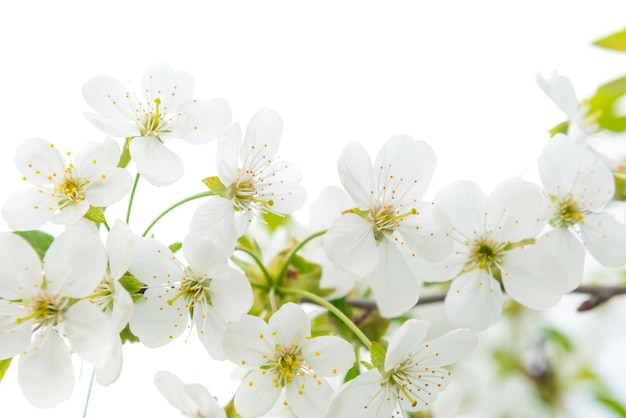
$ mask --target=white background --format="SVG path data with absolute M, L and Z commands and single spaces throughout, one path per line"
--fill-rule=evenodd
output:
M 325 184 L 337 184 L 336 156 L 347 143 L 360 140 L 373 155 L 389 135 L 404 134 L 428 141 L 440 159 L 429 195 L 456 178 L 474 180 L 488 192 L 504 178 L 521 174 L 536 159 L 547 138 L 546 130 L 564 119 L 536 85 L 535 75 L 556 70 L 572 78 L 580 96 L 589 96 L 599 84 L 626 73 L 626 56 L 590 46 L 591 41 L 625 27 L 626 5 L 621 1 L 392 1 L 382 2 L 358 1 L 242 1 L 238 2 L 109 0 L 100 2 L 41 1 L 5 2 L 0 7 L 0 110 L 1 172 L 0 202 L 24 186 L 12 162 L 14 150 L 23 138 L 37 136 L 55 143 L 60 149 L 76 151 L 86 141 L 104 138 L 81 114 L 89 109 L 81 97 L 81 86 L 90 76 L 102 73 L 138 83 L 145 68 L 156 62 L 165 62 L 196 77 L 196 98 L 224 97 L 231 105 L 234 119 L 244 125 L 259 107 L 270 107 L 278 111 L 286 121 L 280 155 L 301 165 L 310 202 Z M 132 416 L 161 417 L 178 416 L 151 384 L 156 370 L 170 370 L 188 382 L 202 383 L 224 404 L 237 384 L 221 372 L 191 335 L 186 344 L 183 337 L 164 349 L 152 350 L 136 345 L 127 348 L 123 376 L 109 388 L 94 386 L 89 411 L 91 417 Z M 150 200 L 138 206 L 130 225 L 139 233 L 164 206 L 204 189 L 199 179 L 215 174 L 213 145 L 196 147 L 174 141 L 171 146 L 190 162 L 183 182 L 160 190 L 141 182 L 136 199 Z M 71 399 L 52 410 L 38 410 L 29 405 L 19 391 L 14 363 L 0 386 L 0 417 L 81 417 L 91 370 L 85 366 Z M 192 205 L 166 218 L 153 232 L 166 242 L 183 239 Z

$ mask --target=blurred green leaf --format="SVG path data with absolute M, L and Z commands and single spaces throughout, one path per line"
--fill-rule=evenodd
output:
M 205 184 L 216 196 L 220 196 L 226 198 L 228 194 L 228 189 L 221 181 L 217 175 L 212 177 L 208 177 L 202 180 Z
M 626 418 L 626 407 L 625 405 L 609 395 L 604 393 L 595 393 L 594 395 L 597 402 L 601 404 L 613 412 L 619 417 Z
M 106 222 L 106 218 L 105 217 L 103 208 L 99 207 L 90 206 L 86 214 L 85 212 L 84 218 L 93 222 L 97 224 L 100 224 Z
M 12 358 L 7 358 L 9 359 L 0 360 L 0 382 L 1 382 L 12 360 Z
M 615 193 L 614 200 L 619 201 L 626 201 L 626 179 L 623 178 L 618 176 L 615 176 Z
M 554 137 L 556 135 L 560 133 L 563 134 L 567 134 L 569 127 L 569 121 L 564 121 L 555 126 L 549 130 L 550 137 Z
M 385 372 L 385 366 L 384 366 L 386 354 L 385 349 L 380 344 L 373 340 L 370 352 L 372 365 L 378 369 L 383 376 Z
M 626 94 L 626 76 L 624 76 L 604 84 L 600 86 L 592 97 L 584 103 L 589 107 L 588 114 L 597 116 L 596 122 L 600 128 L 615 132 L 621 132 L 626 131 L 626 116 L 622 115 L 616 113 L 616 101 Z
M 171 251 L 173 252 L 171 253 L 176 253 L 178 251 L 182 248 L 182 243 L 180 242 L 176 242 L 169 245 L 170 252 Z
M 609 35 L 603 38 L 597 40 L 593 42 L 593 45 L 601 47 L 610 50 L 626 52 L 626 28 L 620 31 Z
M 289 215 L 279 215 L 274 213 L 268 212 L 264 212 L 261 216 L 267 227 L 272 233 L 281 226 L 288 224 L 290 220 Z
M 553 342 L 562 348 L 566 352 L 572 352 L 573 348 L 572 343 L 568 336 L 559 330 L 553 327 L 549 327 L 544 329 L 545 335 Z
M 137 293 L 143 288 L 147 286 L 142 282 L 137 279 L 129 273 L 125 273 L 119 280 L 120 284 L 132 295 Z
M 36 230 L 32 230 L 30 231 L 14 231 L 14 234 L 18 235 L 26 240 L 37 253 L 42 261 L 47 250 L 54 239 L 52 235 Z

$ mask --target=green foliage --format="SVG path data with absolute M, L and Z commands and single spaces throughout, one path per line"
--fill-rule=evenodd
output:
M 0 382 L 1 382 L 5 375 L 12 360 L 12 358 L 7 358 L 9 359 L 0 360 Z
M 596 121 L 599 127 L 614 132 L 621 132 L 626 131 L 626 116 L 620 115 L 616 113 L 616 101 L 626 94 L 626 76 L 608 82 L 600 86 L 592 97 L 586 103 L 589 107 L 589 114 L 597 117 Z
M 169 245 L 170 252 L 171 250 L 173 254 L 179 251 L 182 247 L 182 243 L 180 242 L 176 242 Z
M 119 280 L 120 284 L 132 295 L 137 293 L 143 288 L 147 286 L 142 282 L 137 279 L 129 273 L 125 273 Z
M 549 327 L 544 329 L 544 335 L 550 339 L 550 340 L 561 348 L 567 353 L 572 353 L 574 348 L 570 339 L 568 336 L 558 329 L 554 327 Z
M 606 49 L 617 51 L 626 52 L 626 28 L 620 31 L 609 35 L 603 38 L 596 40 L 592 44 Z
M 385 372 L 385 367 L 384 365 L 385 361 L 386 353 L 385 349 L 380 344 L 373 340 L 370 352 L 372 365 L 378 369 L 383 376 Z
M 130 329 L 128 323 L 125 328 L 120 332 L 120 336 L 122 343 L 123 344 L 127 342 L 131 343 L 135 343 L 140 341 L 138 337 L 132 333 Z
M 14 231 L 14 234 L 18 235 L 26 240 L 37 253 L 42 261 L 47 250 L 54 239 L 53 236 L 44 232 L 36 230 L 29 231 Z
M 263 212 L 261 218 L 265 223 L 268 229 L 272 232 L 274 232 L 280 227 L 287 224 L 290 220 L 289 215 L 281 215 L 270 212 Z
M 614 398 L 607 394 L 598 392 L 594 394 L 596 401 L 604 406 L 616 414 L 617 417 L 626 418 L 626 406 Z
M 97 224 L 100 224 L 106 222 L 106 219 L 104 213 L 104 209 L 100 207 L 98 207 L 90 206 L 88 211 L 87 212 L 84 216 L 84 218 Z
M 208 177 L 202 180 L 205 185 L 217 196 L 225 197 L 226 198 L 228 194 L 228 189 L 221 181 L 217 175 L 212 177 Z
M 626 178 L 621 177 L 619 176 L 615 176 L 615 193 L 614 200 L 621 201 L 626 201 Z
M 567 134 L 569 127 L 569 121 L 564 121 L 555 126 L 549 130 L 550 137 L 554 137 L 556 135 L 560 133 L 563 134 Z
M 125 142 L 117 167 L 123 168 L 127 168 L 126 167 L 131 160 L 131 158 L 129 150 L 130 143 L 133 138 L 128 136 L 125 140 Z

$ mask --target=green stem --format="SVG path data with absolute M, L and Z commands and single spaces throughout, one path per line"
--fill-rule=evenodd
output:
M 323 307 L 327 309 L 332 313 L 340 320 L 359 338 L 366 348 L 371 349 L 372 343 L 364 333 L 354 324 L 350 318 L 349 318 L 335 306 L 318 295 L 301 289 L 279 287 L 275 289 L 279 292 L 298 295 L 307 298 Z
M 96 372 L 95 367 L 92 372 L 90 381 L 86 400 L 83 413 L 83 418 L 86 418 L 87 414 L 88 406 L 89 406 L 91 391 L 92 393 L 93 384 Z
M 163 217 L 168 213 L 179 206 L 190 201 L 200 198 L 214 195 L 214 193 L 210 191 L 199 193 L 188 197 L 176 203 L 169 207 L 156 217 L 152 222 L 147 228 L 142 235 L 142 237 L 145 237 L 155 224 Z
M 108 231 L 110 231 L 110 227 L 106 221 L 106 219 L 103 223 L 103 224 L 107 230 Z
M 252 252 L 244 248 L 240 247 L 235 247 L 234 251 L 240 251 L 245 253 L 249 255 L 256 263 L 261 270 L 265 278 L 267 283 L 270 288 L 274 287 L 274 282 L 269 273 L 263 264 L 262 260 L 261 260 Z
M 140 175 L 141 174 L 137 173 L 133 184 L 131 192 L 127 211 L 126 220 L 126 224 L 129 225 L 130 215 L 134 198 L 135 193 L 140 176 Z
M 307 243 L 316 238 L 325 234 L 328 230 L 322 230 L 311 235 L 306 238 L 299 243 L 291 250 L 286 259 L 277 276 L 277 282 L 279 286 L 281 285 L 292 259 L 302 247 L 304 247 Z

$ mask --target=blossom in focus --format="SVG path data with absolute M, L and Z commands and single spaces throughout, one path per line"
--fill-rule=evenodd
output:
M 436 157 L 432 148 L 422 141 L 415 141 L 406 136 L 396 136 L 386 140 L 373 165 L 366 150 L 358 143 L 349 144 L 340 155 L 338 165 L 340 180 L 356 206 L 345 210 L 331 225 L 324 239 L 324 246 L 329 259 L 347 271 L 360 276 L 370 285 L 381 315 L 388 317 L 398 316 L 409 310 L 418 300 L 420 285 L 407 260 L 419 255 L 429 260 L 438 261 L 449 255 L 452 249 L 452 242 L 448 235 L 449 224 L 445 213 L 431 203 L 421 201 L 432 177 L 436 162 Z
M 226 414 L 223 408 L 220 407 L 205 387 L 199 384 L 185 384 L 178 376 L 166 371 L 158 371 L 154 379 L 154 383 L 161 394 L 175 407 L 185 415 L 196 418 L 226 418 Z
M 267 323 L 258 317 L 246 315 L 240 321 L 229 324 L 224 334 L 224 350 L 230 360 L 248 370 L 235 396 L 235 408 L 243 418 L 260 417 L 272 408 L 284 390 L 285 398 L 283 405 L 292 409 L 296 416 L 303 418 L 316 418 L 325 416 L 332 393 L 332 388 L 324 377 L 338 376 L 353 366 L 355 359 L 354 350 L 350 344 L 338 337 L 332 336 L 311 337 L 310 319 L 299 305 L 287 303 L 274 313 Z
M 191 221 L 190 234 L 209 236 L 223 243 L 226 250 L 232 250 L 238 237 L 245 233 L 253 219 L 265 212 L 269 212 L 281 215 L 293 213 L 303 205 L 306 198 L 305 190 L 300 184 L 302 176 L 299 167 L 293 163 L 277 160 L 277 153 L 283 129 L 282 117 L 271 109 L 261 109 L 253 116 L 248 125 L 242 143 L 242 134 L 238 125 L 234 125 L 229 134 L 219 139 L 216 156 L 218 175 L 204 180 L 215 196 L 198 208 Z
M 451 323 L 457 326 L 481 330 L 493 324 L 500 318 L 504 299 L 501 287 L 517 302 L 534 309 L 544 309 L 555 305 L 566 290 L 567 274 L 560 260 L 533 243 L 536 237 L 547 223 L 543 219 L 545 203 L 538 186 L 515 177 L 501 182 L 488 197 L 473 183 L 466 181 L 457 181 L 441 189 L 433 199 L 439 207 L 446 211 L 452 224 L 452 237 L 455 241 L 454 250 L 449 258 L 437 263 L 428 263 L 416 259 L 415 268 L 426 281 L 445 281 L 453 279 L 445 300 L 446 313 Z
M 389 342 L 382 370 L 373 367 L 342 386 L 334 396 L 327 417 L 332 418 L 355 417 L 370 418 L 403 416 L 403 411 L 420 411 L 431 405 L 439 393 L 445 389 L 450 379 L 451 373 L 442 367 L 458 361 L 472 350 L 477 342 L 476 336 L 469 330 L 459 329 L 446 334 L 432 341 L 423 342 L 428 329 L 428 322 L 410 319 L 394 332 Z
M 2 214 L 11 228 L 18 230 L 30 230 L 39 228 L 48 221 L 68 225 L 78 222 L 93 207 L 106 207 L 122 199 L 131 188 L 132 178 L 126 170 L 116 167 L 120 157 L 120 150 L 113 140 L 107 138 L 101 143 L 91 142 L 80 151 L 75 158 L 66 163 L 59 150 L 52 144 L 40 138 L 30 138 L 23 141 L 17 149 L 14 159 L 15 165 L 25 181 L 29 181 L 35 186 L 17 192 L 10 196 L 2 207 Z
M 141 80 L 140 93 L 136 94 L 130 84 L 126 85 L 113 77 L 104 75 L 94 76 L 84 84 L 82 90 L 85 100 L 96 113 L 86 113 L 88 120 L 99 129 L 109 135 L 130 138 L 129 151 L 138 171 L 148 181 L 157 187 L 172 184 L 181 178 L 184 172 L 182 160 L 164 145 L 173 138 L 182 138 L 193 144 L 206 143 L 216 139 L 225 132 L 231 121 L 231 111 L 227 102 L 220 98 L 204 101 L 197 101 L 192 99 L 195 84 L 193 78 L 186 72 L 176 71 L 166 64 L 155 64 L 146 70 Z
M 568 281 L 567 290 L 573 290 L 582 282 L 585 248 L 602 264 L 609 267 L 616 267 L 626 263 L 626 226 L 618 221 L 610 214 L 602 211 L 613 198 L 615 191 L 615 182 L 611 170 L 602 163 L 595 154 L 566 136 L 558 134 L 546 144 L 538 161 L 540 176 L 550 203 L 550 224 L 553 228 L 542 237 L 540 243 L 542 247 L 561 258 L 568 271 Z
M 152 348 L 163 346 L 179 336 L 187 329 L 189 312 L 192 316 L 192 326 L 196 327 L 199 338 L 211 356 L 216 359 L 225 359 L 221 344 L 223 331 L 228 321 L 237 321 L 251 308 L 253 295 L 250 284 L 243 274 L 228 265 L 228 259 L 215 241 L 197 236 L 187 236 L 183 243 L 183 250 L 188 266 L 184 266 L 169 249 L 155 239 L 149 238 L 136 238 L 129 270 L 136 278 L 148 286 L 142 297 L 135 303 L 134 311 L 129 323 L 131 331 L 138 336 L 143 344 Z
M 104 313 L 87 299 L 92 293 L 106 272 L 106 253 L 103 245 L 97 237 L 76 228 L 67 230 L 53 241 L 44 257 L 45 272 L 42 272 L 42 263 L 37 254 L 25 240 L 12 233 L 0 233 L 0 360 L 19 355 L 18 368 L 18 381 L 25 396 L 35 407 L 50 408 L 69 398 L 73 390 L 75 378 L 71 357 L 72 352 L 97 368 L 104 366 L 117 336 L 114 328 Z

